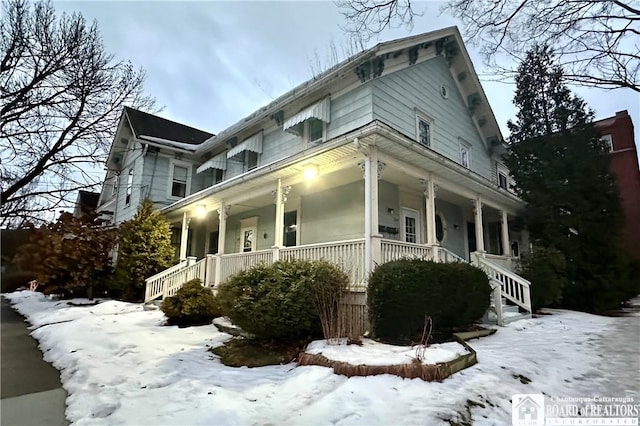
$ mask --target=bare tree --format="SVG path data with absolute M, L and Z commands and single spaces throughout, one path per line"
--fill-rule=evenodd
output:
M 554 1 L 512 0 L 450 0 L 442 10 L 461 20 L 467 41 L 475 45 L 481 46 L 486 62 L 497 74 L 511 76 L 514 70 L 499 63 L 503 54 L 520 60 L 534 44 L 543 44 L 551 46 L 565 71 L 566 79 L 577 84 L 606 88 L 628 88 L 640 93 L 640 9 L 634 0 L 576 0 Z M 345 0 L 336 2 L 349 22 L 346 31 L 363 33 L 368 37 L 378 34 L 385 29 L 396 24 L 412 25 L 416 12 L 410 0 Z
M 312 78 L 316 78 L 324 72 L 332 69 L 337 66 L 340 62 L 364 50 L 366 46 L 365 41 L 360 33 L 350 33 L 348 39 L 339 43 L 340 51 L 335 41 L 332 38 L 326 48 L 324 59 L 318 49 L 314 49 L 313 54 L 307 57 L 309 64 L 309 68 Z
M 142 108 L 153 107 L 153 100 L 143 94 L 142 88 L 145 76 L 141 70 L 137 70 L 128 62 L 115 62 L 112 55 L 106 54 L 96 23 L 89 25 L 79 13 L 57 16 L 50 2 L 33 3 L 23 0 L 10 0 L 3 3 L 3 13 L 0 22 L 0 131 L 1 225 L 14 227 L 27 220 L 40 221 L 45 213 L 70 203 L 73 192 L 79 189 L 90 188 L 98 183 L 86 170 L 104 161 L 124 104 Z

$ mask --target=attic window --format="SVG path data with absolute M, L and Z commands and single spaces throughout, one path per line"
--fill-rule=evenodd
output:
M 283 126 L 283 130 L 298 135 L 301 133 L 299 124 L 311 119 L 316 119 L 326 123 L 330 123 L 330 98 L 327 97 L 322 100 L 308 107 L 286 120 Z

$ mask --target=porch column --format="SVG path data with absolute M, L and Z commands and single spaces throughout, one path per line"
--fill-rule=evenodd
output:
M 476 251 L 483 253 L 485 252 L 484 240 L 483 227 L 482 203 L 480 195 L 478 195 L 474 201 L 475 222 L 476 238 Z
M 230 207 L 225 204 L 224 199 L 217 211 L 219 216 L 218 239 L 218 254 L 223 255 L 225 252 L 226 230 L 226 220 L 228 215 L 228 211 Z
M 505 256 L 511 257 L 512 253 L 511 252 L 511 248 L 509 235 L 508 220 L 507 212 L 502 210 L 501 227 L 501 232 L 503 252 L 502 254 Z
M 382 169 L 384 165 L 378 162 L 377 148 L 371 145 L 367 154 L 365 154 L 364 168 L 365 186 L 365 260 L 364 264 L 365 274 L 368 275 L 373 269 L 376 263 L 380 262 L 380 255 L 379 250 L 374 250 L 374 238 L 379 238 L 378 180 Z
M 426 187 L 424 192 L 426 205 L 425 207 L 427 231 L 426 240 L 427 245 L 433 245 L 437 244 L 436 232 L 435 227 L 435 186 L 433 181 L 433 177 L 432 173 L 429 173 L 429 179 L 425 181 Z
M 186 212 L 183 213 L 181 232 L 181 237 L 179 257 L 180 261 L 187 260 L 187 251 L 188 237 L 189 225 L 192 218 L 188 217 Z
M 289 187 L 283 187 L 280 179 L 278 179 L 277 188 L 274 194 L 275 196 L 276 211 L 275 214 L 275 228 L 274 247 L 278 248 L 282 248 L 284 245 L 284 225 L 285 205 L 287 198 Z

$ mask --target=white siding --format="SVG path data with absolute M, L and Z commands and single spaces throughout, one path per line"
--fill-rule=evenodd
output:
M 438 57 L 373 80 L 373 117 L 395 128 L 409 137 L 416 139 L 416 111 L 422 112 L 433 119 L 431 134 L 431 149 L 457 162 L 460 162 L 460 139 L 471 145 L 471 170 L 490 180 L 491 178 L 492 161 L 472 120 L 471 116 L 443 57 Z M 447 89 L 449 95 L 446 99 L 441 96 L 440 88 L 443 83 Z

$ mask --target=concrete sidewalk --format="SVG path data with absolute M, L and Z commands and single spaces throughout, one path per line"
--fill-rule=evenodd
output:
M 65 415 L 66 403 L 66 392 L 61 388 L 59 371 L 43 360 L 43 355 L 37 346 L 37 341 L 29 335 L 28 324 L 23 317 L 14 311 L 6 299 L 2 296 L 0 312 L 0 363 L 1 367 L 0 404 L 0 424 L 4 426 L 33 425 L 48 425 L 53 426 L 68 425 Z

